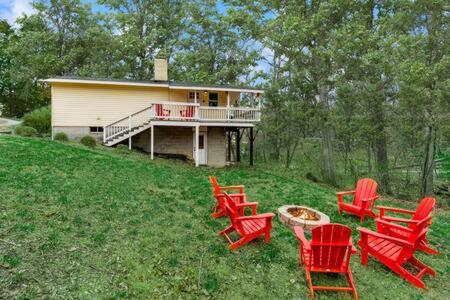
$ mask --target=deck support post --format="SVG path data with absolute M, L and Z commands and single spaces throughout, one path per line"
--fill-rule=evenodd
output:
M 249 162 L 250 166 L 253 166 L 253 148 L 254 137 L 253 134 L 253 127 L 250 127 L 249 130 L 250 130 L 249 137 Z
M 238 128 L 236 132 L 236 161 L 239 162 L 240 162 L 241 156 L 241 150 L 240 146 L 241 138 L 240 129 Z
M 199 165 L 199 150 L 198 152 L 199 146 L 199 126 L 195 126 L 195 166 L 198 167 Z
M 152 125 L 150 126 L 151 132 L 151 144 L 150 146 L 151 160 L 155 159 L 154 158 L 154 125 Z
M 232 141 L 231 137 L 231 133 L 228 129 L 227 134 L 227 161 L 231 162 L 231 145 Z
M 131 114 L 129 117 L 129 126 L 128 135 L 129 133 L 128 144 L 129 150 L 131 150 L 131 131 L 132 125 Z

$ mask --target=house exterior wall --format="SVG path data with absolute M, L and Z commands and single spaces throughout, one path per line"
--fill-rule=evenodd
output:
M 100 126 L 102 127 L 149 106 L 151 102 L 160 101 L 165 101 L 184 102 L 188 101 L 188 90 L 170 90 L 164 87 L 115 86 L 109 85 L 85 84 L 52 83 L 52 127 L 70 127 L 74 126 L 79 127 Z M 208 106 L 208 93 L 199 90 L 200 97 L 199 102 L 201 106 Z M 227 101 L 226 92 L 219 92 L 219 106 L 227 106 Z M 230 92 L 230 103 L 235 103 L 240 93 Z
M 174 154 L 183 155 L 192 160 L 193 160 L 193 127 L 179 127 L 155 126 L 154 129 L 155 134 L 154 145 L 154 152 L 161 154 Z M 204 127 L 199 130 L 207 132 L 207 165 L 219 167 L 225 166 L 226 160 L 226 141 L 225 128 L 221 127 Z M 133 137 L 132 143 L 134 147 L 141 149 L 146 152 L 150 152 L 150 145 L 151 137 L 150 130 L 147 130 Z
M 133 87 L 92 85 L 70 84 L 53 84 L 52 89 L 52 126 L 104 126 L 142 109 L 149 106 L 151 100 L 158 101 L 168 101 L 168 89 L 157 87 Z

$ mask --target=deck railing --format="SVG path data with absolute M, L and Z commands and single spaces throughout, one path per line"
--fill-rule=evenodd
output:
M 180 121 L 178 120 L 195 121 L 238 122 L 251 122 L 260 121 L 260 110 L 256 108 L 232 107 L 206 107 L 191 103 L 169 102 L 160 102 L 154 104 L 154 119 Z
M 194 103 L 172 102 L 163 101 L 153 103 L 152 105 L 103 127 L 103 141 L 107 142 L 121 136 L 128 134 L 132 135 L 132 132 L 137 129 L 142 130 L 142 127 L 148 125 L 152 120 L 167 121 L 177 121 L 222 122 L 255 122 L 260 121 L 261 114 L 259 109 L 255 108 L 233 107 L 204 107 Z

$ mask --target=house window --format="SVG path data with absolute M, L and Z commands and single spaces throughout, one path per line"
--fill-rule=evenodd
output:
M 90 127 L 90 133 L 102 133 L 103 131 L 103 127 Z
M 209 96 L 209 101 L 208 105 L 211 107 L 217 107 L 218 105 L 218 93 L 211 93 L 210 91 Z
M 200 93 L 198 92 L 189 92 L 189 99 L 191 102 L 195 101 L 196 98 L 198 102 L 200 98 Z

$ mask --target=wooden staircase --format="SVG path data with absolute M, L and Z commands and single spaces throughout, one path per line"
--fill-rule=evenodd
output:
M 112 123 L 108 125 L 103 128 L 103 144 L 106 146 L 112 146 L 137 134 L 150 128 L 151 124 L 152 117 L 154 114 L 154 104 L 139 111 Z

